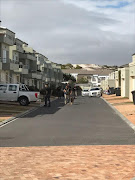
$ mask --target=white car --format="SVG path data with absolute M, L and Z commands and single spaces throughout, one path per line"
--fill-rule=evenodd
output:
M 84 89 L 83 91 L 82 89 L 82 96 L 89 96 L 89 90 L 88 89 Z
M 25 106 L 26 106 L 32 102 L 37 102 L 35 101 L 39 100 L 40 93 L 38 92 L 33 92 L 29 91 L 29 90 L 25 84 L 0 84 L 0 100 L 3 101 L 16 101 L 20 103 L 20 105 Z
M 100 97 L 102 94 L 101 89 L 97 87 L 93 88 L 89 91 L 89 96 L 92 97 Z

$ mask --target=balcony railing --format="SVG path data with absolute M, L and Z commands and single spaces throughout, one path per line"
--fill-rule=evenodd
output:
M 19 64 L 19 61 L 8 59 L 10 58 L 0 58 L 0 62 L 5 63 L 10 63 Z
M 0 58 L 0 60 L 2 63 L 2 69 L 5 70 L 13 70 L 14 71 L 19 69 L 19 62 L 14 60 L 12 60 L 8 58 Z
M 25 59 L 34 60 L 32 61 L 37 61 L 36 55 L 35 57 L 34 54 L 28 53 L 23 53 L 25 54 L 20 53 L 20 58 Z
M 9 46 L 13 46 L 15 41 L 14 37 L 11 38 L 11 37 L 5 34 L 6 35 L 1 35 L 0 38 L 0 43 L 5 43 L 9 45 Z

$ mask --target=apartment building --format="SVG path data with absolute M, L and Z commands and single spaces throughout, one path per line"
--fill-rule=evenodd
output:
M 15 83 L 20 81 L 20 77 L 18 73 L 16 73 L 16 71 L 19 67 L 18 59 L 14 60 L 16 59 L 11 58 L 10 54 L 9 56 L 10 48 L 10 47 L 14 45 L 15 43 L 15 33 L 8 29 L 3 27 L 0 27 L 0 82 L 5 83 Z
M 28 70 L 28 74 L 26 73 L 27 74 L 22 74 L 21 79 L 21 83 L 24 83 L 29 86 L 37 86 L 37 77 L 38 79 L 37 70 L 37 59 L 35 55 L 35 50 L 34 52 L 33 48 L 29 47 L 27 43 L 25 43 L 22 45 L 23 49 L 23 53 L 19 53 L 20 63 L 21 63 L 23 67 L 24 65 L 27 70 Z
M 122 68 L 121 71 L 121 96 L 124 97 L 129 97 L 129 67 L 124 67 L 126 68 Z
M 63 80 L 63 74 L 61 70 L 61 67 L 54 63 L 48 60 L 48 58 L 41 54 L 37 52 L 31 47 L 28 46 L 28 44 L 19 39 L 15 37 L 15 33 L 8 29 L 3 27 L 0 27 L 0 83 L 25 83 L 26 85 L 35 87 L 40 90 L 40 89 L 44 88 L 45 83 L 53 84 L 57 87 Z
M 115 86 L 116 88 L 121 87 L 121 68 L 118 68 L 117 72 L 116 70 L 115 73 Z
M 15 42 L 13 46 L 10 46 L 9 51 L 9 58 L 14 62 L 20 65 L 19 66 L 19 67 L 13 71 L 16 72 L 12 75 L 13 83 L 20 83 L 22 78 L 23 74 L 28 74 L 28 68 L 23 65 L 20 61 L 20 53 L 23 53 L 23 47 L 22 47 L 24 42 L 17 38 L 15 38 Z
M 131 92 L 135 90 L 135 54 L 133 54 L 132 57 L 132 61 L 129 65 L 129 99 L 132 100 L 132 93 Z
M 107 79 L 101 81 L 101 87 L 102 87 L 104 91 L 108 89 L 110 87 L 111 88 L 115 88 L 115 81 L 116 80 L 112 79 L 107 78 Z

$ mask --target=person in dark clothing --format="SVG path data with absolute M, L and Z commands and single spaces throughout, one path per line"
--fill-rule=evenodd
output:
M 70 101 L 69 101 L 71 105 L 73 104 L 74 100 L 74 89 L 72 88 L 70 88 Z
M 59 99 L 61 99 L 61 89 L 60 85 L 57 89 L 58 100 Z
M 68 83 L 67 88 L 67 101 L 69 104 L 70 100 L 71 90 L 71 87 Z
M 45 105 L 43 106 L 47 106 L 47 102 L 50 104 L 48 105 L 50 108 L 51 104 L 50 99 L 51 93 L 51 89 L 48 85 L 47 83 L 45 86 Z
M 64 101 L 66 105 L 67 103 L 67 91 L 68 87 L 67 84 L 63 91 L 64 95 Z
M 77 90 L 75 85 L 72 90 L 73 92 L 72 91 L 74 99 L 77 97 L 77 92 L 76 94 Z

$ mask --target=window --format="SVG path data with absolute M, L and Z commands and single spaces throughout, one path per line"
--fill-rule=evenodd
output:
M 6 63 L 6 57 L 7 53 L 6 50 L 3 50 L 3 63 Z
M 15 85 L 9 85 L 9 91 L 16 91 L 17 90 L 17 86 Z
M 92 80 L 92 81 L 96 81 L 96 79 L 93 75 Z
M 7 89 L 7 85 L 0 85 L 0 91 L 3 91 Z

